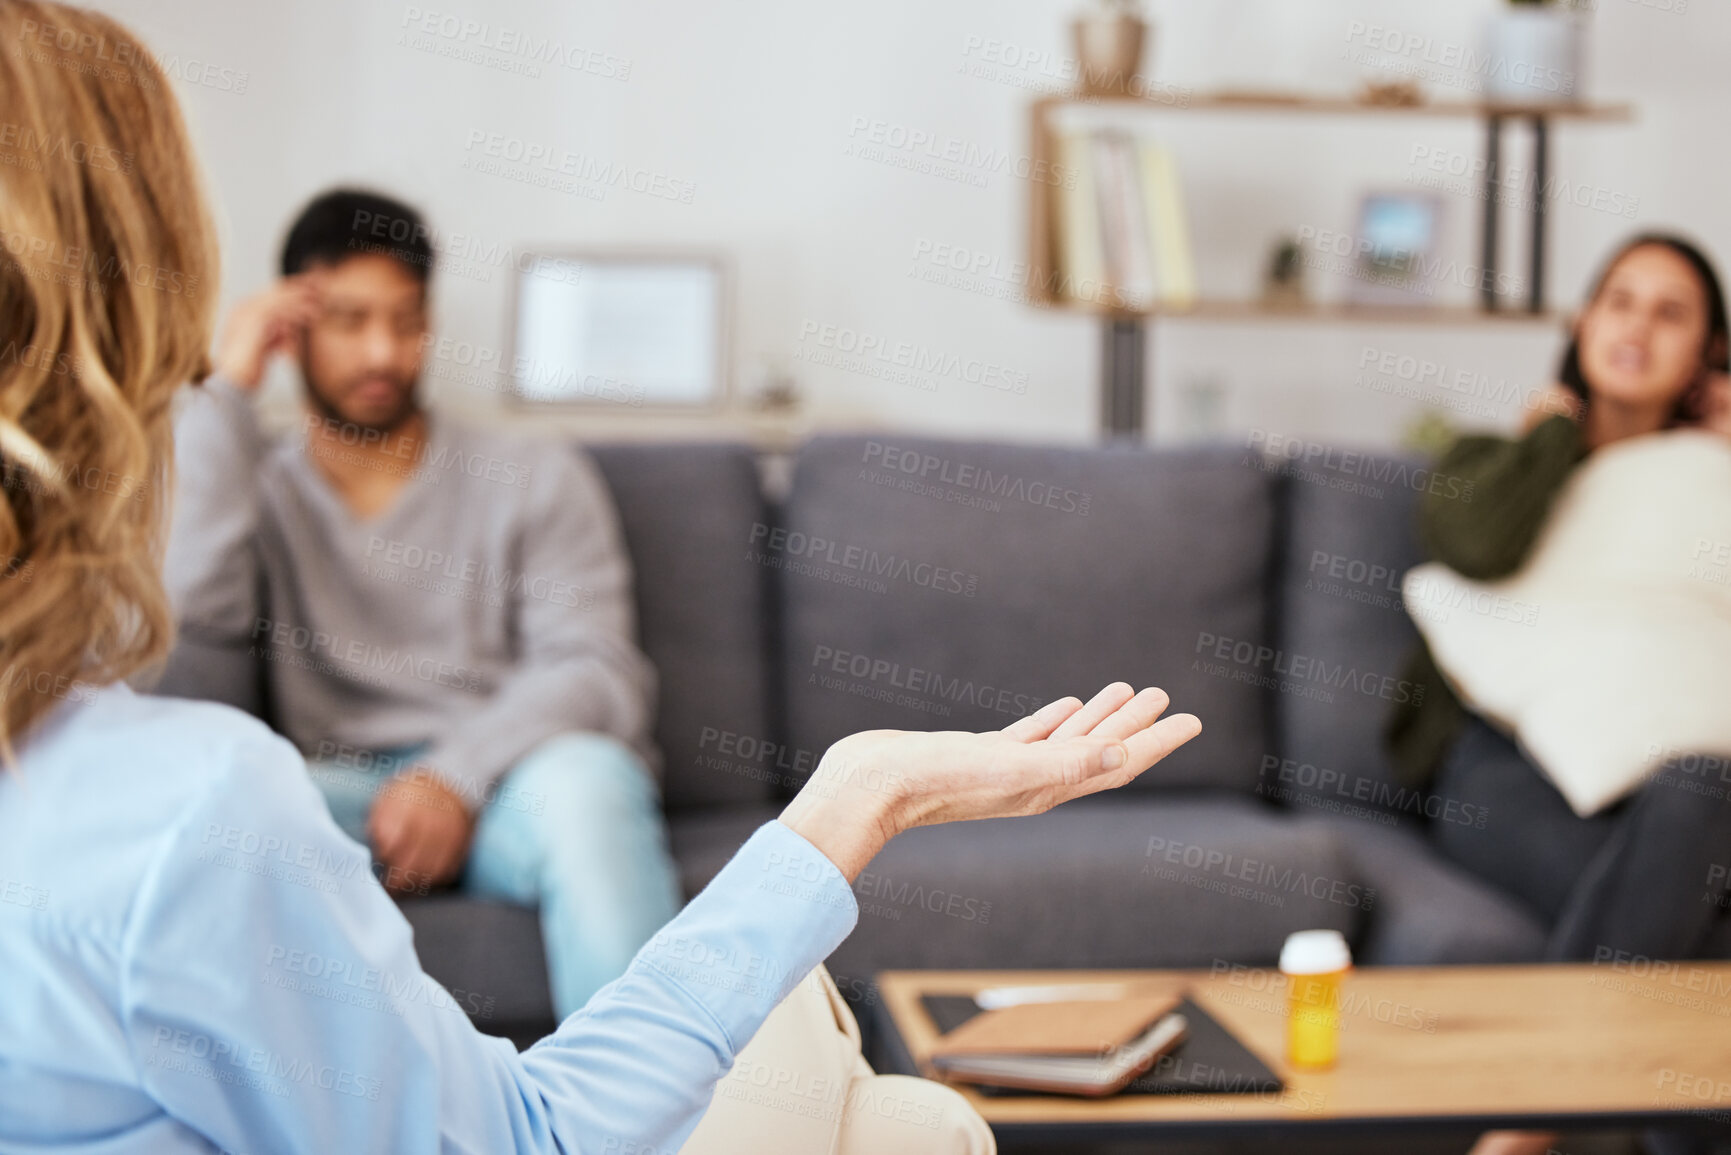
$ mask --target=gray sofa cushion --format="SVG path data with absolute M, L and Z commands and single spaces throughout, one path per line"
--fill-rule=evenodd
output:
M 1090 693 L 1112 680 L 1166 687 L 1178 709 L 1195 713 L 1205 721 L 1201 737 L 1142 777 L 1136 788 L 1212 786 L 1251 790 L 1268 743 L 1264 693 L 1243 679 L 1254 667 L 1215 657 L 1217 643 L 1253 649 L 1263 644 L 1274 510 L 1270 478 L 1241 466 L 1237 452 L 1051 448 L 896 438 L 893 446 L 869 438 L 818 438 L 802 448 L 784 513 L 785 535 L 759 544 L 766 563 L 777 567 L 784 618 L 784 678 L 790 745 L 820 751 L 845 734 L 867 728 L 998 729 L 1053 697 Z
M 847 975 L 869 975 L 886 968 L 1209 967 L 1217 962 L 1272 965 L 1288 932 L 1329 927 L 1354 936 L 1366 912 L 1382 900 L 1364 890 L 1333 830 L 1301 823 L 1253 800 L 1222 794 L 1119 795 L 1081 800 L 1036 817 L 992 820 L 913 830 L 899 836 L 866 867 L 853 887 L 861 910 L 858 926 L 832 957 L 832 968 Z
M 777 817 L 783 806 L 779 803 L 710 808 L 688 811 L 672 816 L 668 824 L 670 846 L 678 868 L 682 891 L 688 900 L 706 886 L 759 826 Z
M 764 568 L 745 559 L 753 528 L 768 522 L 754 455 L 748 446 L 733 444 L 588 445 L 613 492 L 634 570 L 640 644 L 659 674 L 659 705 L 654 737 L 664 757 L 663 796 L 669 809 L 766 800 L 779 782 L 771 713 L 769 589 Z
M 1353 872 L 1377 890 L 1377 898 L 1355 950 L 1356 962 L 1365 965 L 1519 964 L 1543 959 L 1549 931 L 1526 905 L 1442 859 L 1430 849 L 1420 829 L 1409 829 L 1406 816 L 1395 827 L 1367 819 L 1323 814 L 1303 817 L 1303 825 L 1335 832 L 1350 861 Z
M 536 910 L 449 892 L 403 902 L 400 908 L 413 929 L 416 951 L 426 972 L 449 991 L 453 1003 L 486 1033 L 516 1036 L 544 1033 L 554 1022 L 544 951 Z
M 1416 482 L 1424 485 L 1432 475 L 1415 459 L 1374 457 L 1337 451 L 1335 463 L 1317 462 L 1284 470 L 1281 498 L 1283 533 L 1279 557 L 1274 630 L 1287 662 L 1314 673 L 1301 692 L 1276 692 L 1273 707 L 1279 754 L 1263 758 L 1260 792 L 1285 804 L 1323 808 L 1365 806 L 1418 814 L 1436 800 L 1400 790 L 1382 746 L 1381 732 L 1396 699 L 1414 690 L 1401 679 L 1419 640 L 1399 595 L 1402 574 L 1423 559 L 1416 538 Z

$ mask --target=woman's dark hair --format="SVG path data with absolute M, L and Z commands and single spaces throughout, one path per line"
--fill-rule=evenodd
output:
M 1677 235 L 1664 233 L 1643 233 L 1632 238 L 1619 247 L 1601 269 L 1588 299 L 1590 303 L 1598 298 L 1609 275 L 1624 258 L 1637 249 L 1650 246 L 1663 248 L 1683 259 L 1694 272 L 1703 292 L 1708 322 L 1708 332 L 1702 354 L 1707 369 L 1726 373 L 1731 352 L 1731 328 L 1727 319 L 1726 299 L 1719 278 L 1707 256 L 1697 245 Z M 1579 336 L 1571 336 L 1558 372 L 1558 381 L 1586 401 L 1590 400 L 1586 380 L 1580 364 Z M 1680 399 L 1675 417 L 1678 421 L 1696 417 L 1703 377 L 1693 383 Z
M 356 256 L 372 254 L 394 258 L 424 286 L 430 277 L 433 261 L 431 232 L 418 211 L 405 203 L 380 194 L 358 189 L 335 189 L 321 194 L 305 207 L 290 227 L 281 255 L 281 271 L 284 276 L 296 275 L 313 265 L 334 265 Z

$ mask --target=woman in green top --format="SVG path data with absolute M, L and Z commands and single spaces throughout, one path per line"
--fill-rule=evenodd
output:
M 1468 578 L 1483 581 L 1507 577 L 1521 567 L 1544 525 L 1554 499 L 1576 465 L 1593 451 L 1621 440 L 1690 424 L 1731 435 L 1731 381 L 1727 377 L 1727 307 L 1718 277 L 1700 249 L 1677 237 L 1651 234 L 1636 237 L 1615 253 L 1598 280 L 1564 357 L 1557 383 L 1540 393 L 1519 437 L 1463 436 L 1436 465 L 1438 473 L 1471 481 L 1472 502 L 1425 498 L 1420 507 L 1420 538 L 1429 555 Z M 1631 833 L 1628 802 L 1583 820 L 1509 738 L 1475 715 L 1453 695 L 1422 646 L 1407 677 L 1427 689 L 1419 705 L 1402 706 L 1390 719 L 1387 735 L 1395 765 L 1409 785 L 1483 807 L 1495 816 L 1499 836 L 1440 823 L 1432 835 L 1444 856 L 1524 900 L 1553 927 L 1552 954 L 1559 958 L 1584 958 L 1607 946 L 1662 956 L 1688 955 L 1711 922 L 1713 908 L 1699 900 L 1699 873 L 1680 865 L 1683 855 L 1643 859 L 1621 854 L 1621 842 L 1669 830 L 1663 812 L 1643 816 L 1642 830 Z M 1553 1136 L 1499 1133 L 1483 1137 L 1474 1155 L 1545 1151 Z M 1580 885 L 1584 877 L 1620 872 L 1640 875 L 1600 887 Z M 1633 890 L 1643 896 L 1636 913 L 1620 898 Z
M 1474 500 L 1466 503 L 1429 495 L 1420 508 L 1420 538 L 1429 555 L 1468 578 L 1483 581 L 1507 577 L 1520 568 L 1545 521 L 1554 498 L 1573 469 L 1592 450 L 1623 439 L 1684 425 L 1703 425 L 1731 436 L 1731 390 L 1727 390 L 1727 321 L 1725 301 L 1716 273 L 1700 250 L 1679 238 L 1649 233 L 1624 244 L 1603 271 L 1563 359 L 1559 379 L 1532 401 L 1522 437 L 1468 436 L 1460 438 L 1436 465 L 1437 473 L 1470 482 Z M 1471 717 L 1442 682 L 1425 652 L 1415 656 L 1414 680 L 1437 690 L 1392 715 L 1387 735 L 1395 763 L 1408 785 L 1419 786 L 1433 778 Z

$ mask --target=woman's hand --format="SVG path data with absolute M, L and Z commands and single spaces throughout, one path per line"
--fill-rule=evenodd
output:
M 1153 687 L 1137 693 L 1122 681 L 1105 687 L 1086 706 L 1073 696 L 1057 700 L 1002 730 L 984 733 L 869 730 L 841 739 L 827 751 L 809 781 L 779 819 L 822 851 L 851 881 L 893 836 L 911 827 L 955 821 L 1041 813 L 1072 798 L 1124 785 L 1201 732 L 1200 720 L 1187 713 L 1160 719 L 1170 700 L 1163 691 Z
M 1702 388 L 1699 424 L 1702 428 L 1731 438 L 1731 377 L 1724 373 L 1711 373 Z

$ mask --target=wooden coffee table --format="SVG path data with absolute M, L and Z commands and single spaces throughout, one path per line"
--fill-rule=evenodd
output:
M 1220 971 L 904 971 L 880 973 L 874 1015 L 880 1072 L 930 1075 L 924 1063 L 937 1033 L 920 1000 L 923 995 L 972 995 L 988 987 L 1102 983 L 1126 992 L 1185 991 L 1274 1070 L 1287 1085 L 1281 1093 L 1141 1095 L 1089 1100 L 1044 1096 L 988 1096 L 960 1086 L 1002 1142 L 1072 1142 L 1217 1136 L 1268 1137 L 1403 1130 L 1474 1132 L 1490 1128 L 1633 1129 L 1656 1125 L 1731 1136 L 1731 963 L 1669 963 L 1616 957 L 1595 965 L 1359 969 L 1349 976 L 1343 997 L 1339 1063 L 1329 1072 L 1296 1072 L 1284 1061 L 1285 995 L 1277 972 L 1236 968 Z

